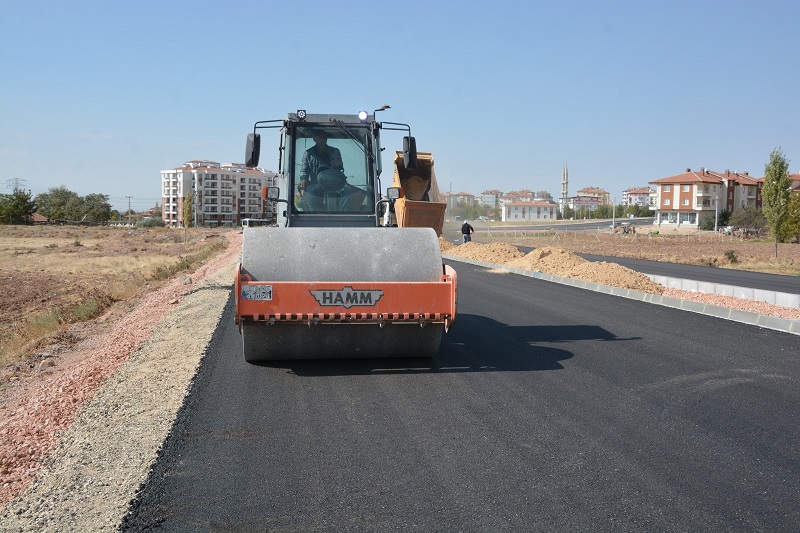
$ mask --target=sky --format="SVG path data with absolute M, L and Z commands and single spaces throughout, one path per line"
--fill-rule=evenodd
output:
M 570 196 L 589 185 L 606 189 L 619 203 L 623 190 L 693 169 L 734 170 L 761 177 L 772 150 L 779 147 L 790 161 L 790 172 L 800 172 L 800 4 L 797 0 L 651 1 L 469 1 L 302 1 L 0 0 L 0 192 L 9 193 L 15 184 L 36 195 L 62 185 L 80 195 L 105 193 L 116 210 L 145 210 L 160 203 L 161 172 L 195 159 L 243 163 L 246 136 L 255 121 L 281 119 L 300 108 L 312 113 L 352 113 L 391 105 L 378 119 L 409 124 L 420 151 L 433 153 L 440 190 L 478 194 L 487 189 L 548 191 L 560 197 L 562 169 L 568 164 Z M 262 145 L 261 167 L 277 171 L 277 146 Z M 402 148 L 402 132 L 385 132 L 386 155 Z

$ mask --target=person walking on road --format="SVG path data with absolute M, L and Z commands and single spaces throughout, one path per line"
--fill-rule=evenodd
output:
M 461 228 L 461 232 L 463 237 L 463 242 L 466 243 L 471 242 L 471 234 L 474 232 L 474 228 L 466 220 Z

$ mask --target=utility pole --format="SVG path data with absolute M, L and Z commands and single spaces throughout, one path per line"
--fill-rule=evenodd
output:
M 126 197 L 128 200 L 128 210 L 127 212 L 129 217 L 130 217 L 131 205 L 131 199 L 134 197 L 132 196 L 126 196 Z

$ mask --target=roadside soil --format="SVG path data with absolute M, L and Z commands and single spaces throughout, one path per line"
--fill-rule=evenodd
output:
M 11 378 L 0 392 L 0 510 L 4 531 L 86 531 L 115 530 L 131 497 L 144 478 L 177 412 L 228 297 L 235 262 L 241 250 L 241 232 L 227 231 L 216 234 L 226 242 L 223 250 L 196 270 L 176 275 L 167 282 L 117 304 L 96 319 L 71 326 L 45 347 L 49 364 L 21 370 L 12 364 Z M 10 502 L 28 488 L 26 495 L 9 508 Z

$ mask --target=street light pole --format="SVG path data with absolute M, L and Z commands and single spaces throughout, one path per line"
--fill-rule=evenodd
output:
M 718 230 L 718 199 L 714 197 L 715 213 L 715 219 L 714 230 L 716 234 Z
M 615 227 L 615 208 L 616 198 L 614 198 L 612 205 L 612 231 Z

